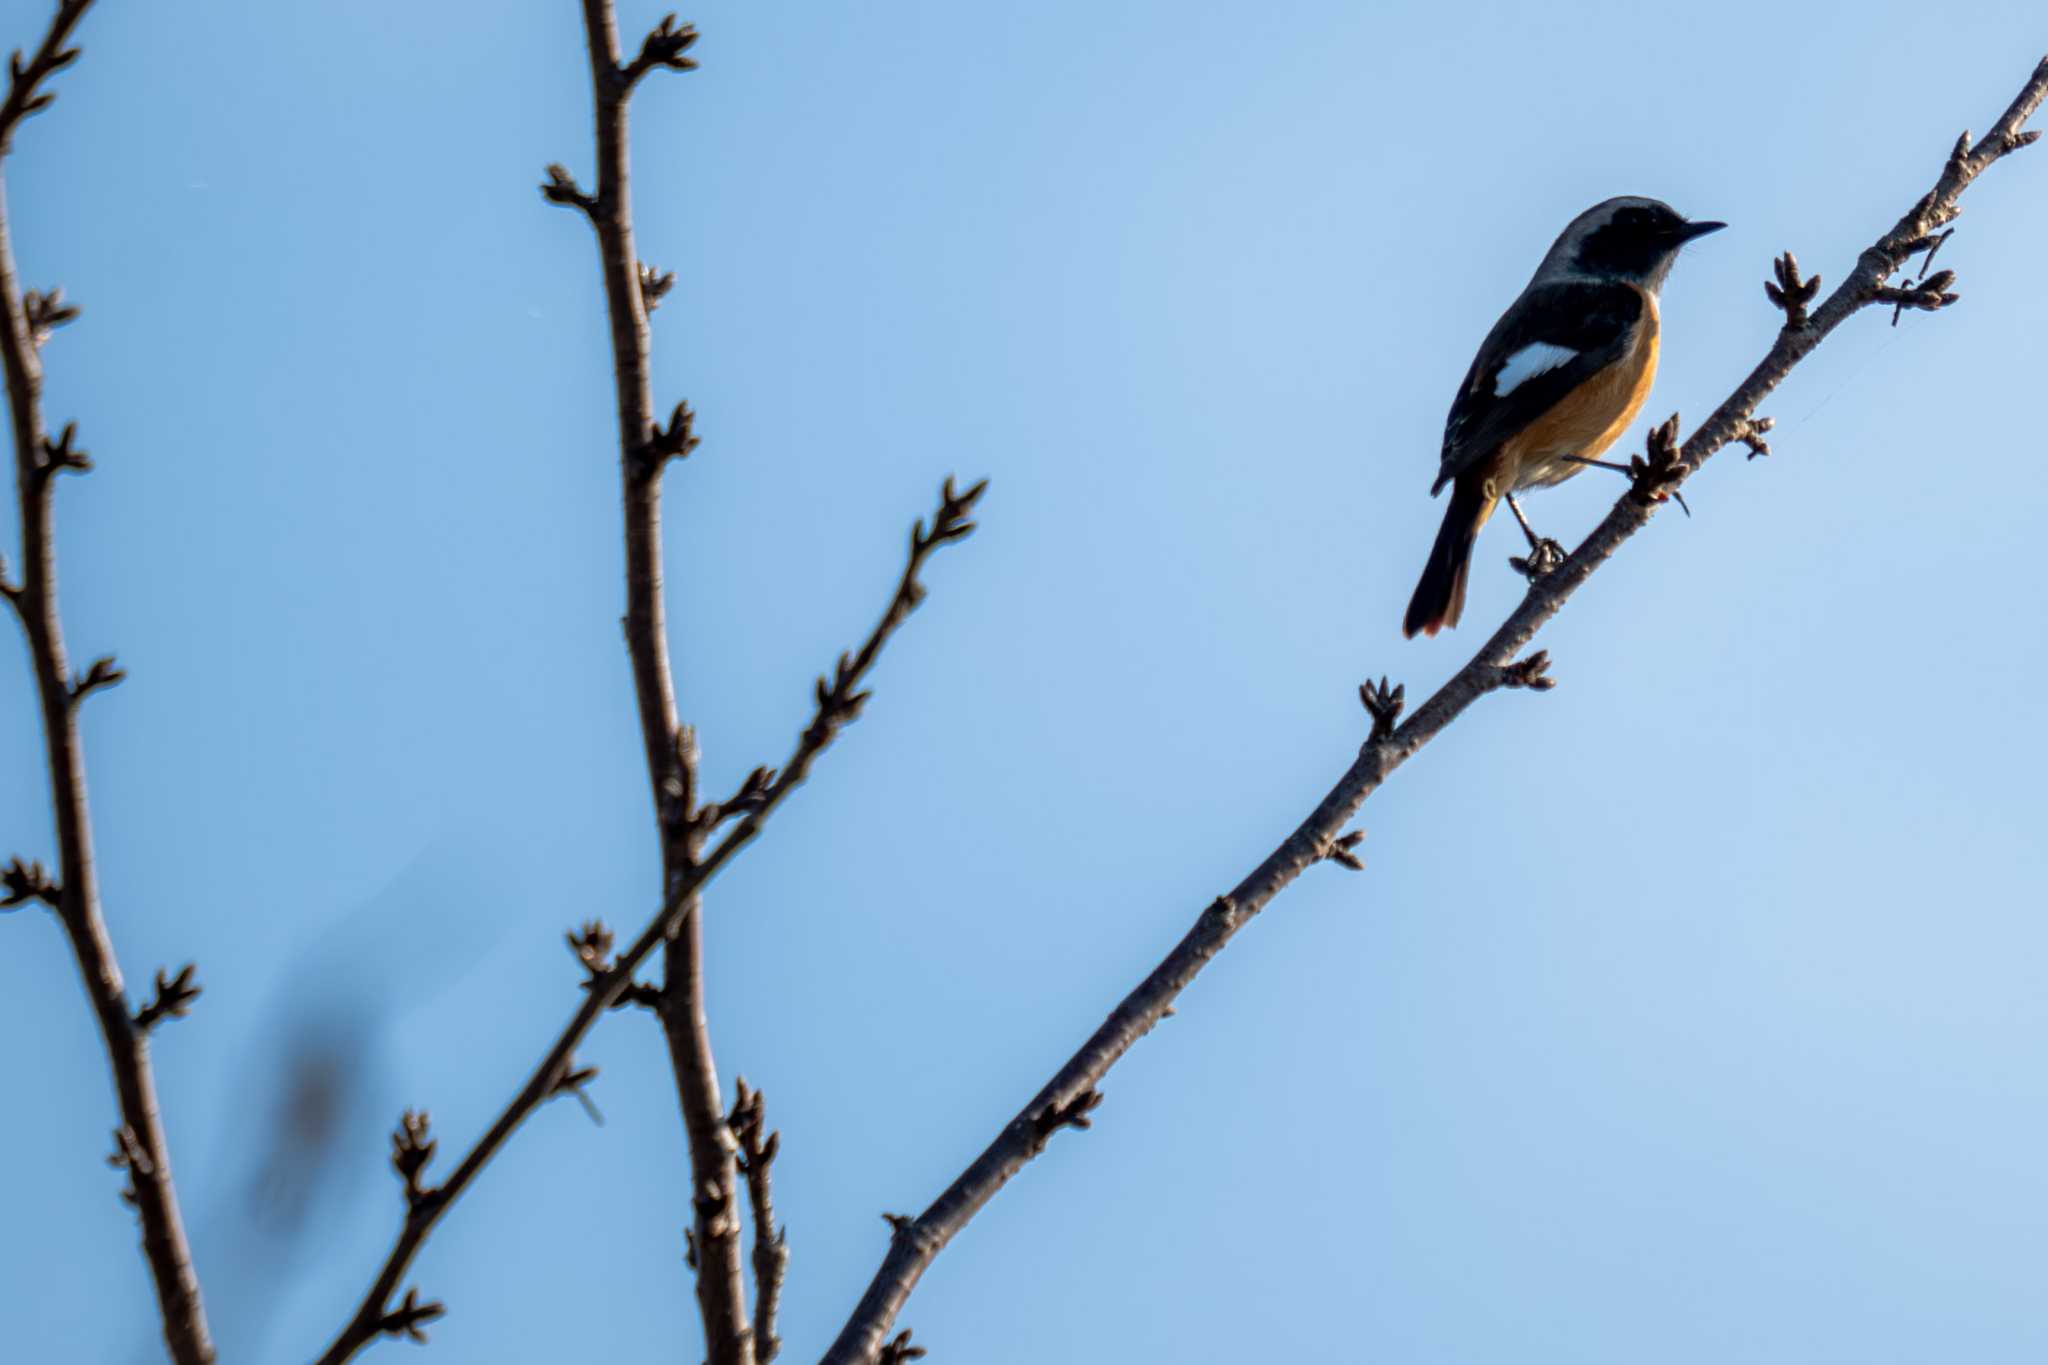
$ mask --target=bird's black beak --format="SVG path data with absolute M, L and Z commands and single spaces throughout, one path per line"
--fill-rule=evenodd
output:
M 1681 244 L 1723 229 L 1728 224 L 1717 221 L 1692 221 L 1681 224 L 1674 233 L 1677 243 Z

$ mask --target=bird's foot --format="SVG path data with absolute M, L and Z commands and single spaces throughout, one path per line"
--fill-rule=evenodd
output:
M 1566 551 L 1558 541 L 1545 537 L 1535 540 L 1527 557 L 1514 556 L 1509 559 L 1510 566 L 1533 583 L 1549 574 L 1562 565 L 1567 557 Z

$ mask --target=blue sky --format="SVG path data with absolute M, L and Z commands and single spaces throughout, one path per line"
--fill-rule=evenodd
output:
M 1703 416 L 1765 350 L 1777 321 L 1758 284 L 1788 246 L 1828 283 L 1931 182 L 1958 130 L 1987 126 L 2048 44 L 2035 6 L 1991 3 L 1944 29 L 1917 6 L 708 5 L 698 74 L 649 82 L 634 114 L 641 249 L 679 282 L 655 320 L 657 401 L 691 400 L 704 447 L 670 477 L 669 592 L 680 686 L 715 789 L 782 755 L 807 717 L 810 678 L 868 628 L 943 474 L 992 477 L 979 535 L 932 566 L 932 596 L 884 660 L 868 712 L 708 900 L 720 1065 L 767 1090 L 791 1245 L 786 1358 L 817 1354 L 885 1249 L 881 1213 L 929 1201 L 1185 927 L 1312 806 L 1362 738 L 1361 678 L 1434 688 L 1517 598 L 1507 521 L 1482 538 L 1466 630 L 1405 643 L 1397 622 L 1443 507 L 1427 498 L 1445 409 L 1474 347 L 1566 218 L 1608 194 L 1647 193 L 1733 226 L 1689 251 L 1666 292 L 1664 370 L 1644 420 Z M 1364 876 L 1317 868 L 1249 930 L 1109 1081 L 1093 1132 L 1064 1136 L 938 1261 L 904 1317 L 940 1361 L 1848 1362 L 2040 1360 L 2048 951 L 2043 884 L 2038 329 L 2048 164 L 2037 149 L 1989 174 L 1943 253 L 1964 300 L 1943 317 L 1858 318 L 1772 399 L 1774 457 L 1718 459 L 1545 633 L 1561 687 L 1485 701 L 1367 807 Z M 131 979 L 196 958 L 208 993 L 155 1049 L 175 1160 L 225 1360 L 308 1359 L 343 1320 L 396 1228 L 385 1135 L 404 1106 L 431 1108 L 449 1154 L 486 1125 L 577 999 L 561 931 L 592 914 L 637 928 L 657 881 L 624 656 L 603 308 L 588 230 L 534 193 L 548 160 L 588 175 L 589 112 L 576 6 L 101 3 L 55 107 L 24 129 L 6 173 L 25 281 L 64 286 L 86 314 L 48 347 L 50 418 L 77 421 L 100 470 L 60 494 L 65 614 L 81 657 L 117 650 L 131 680 L 91 703 L 87 731 L 109 916 Z M 604 1128 L 562 1103 L 532 1121 L 417 1262 L 443 1361 L 698 1358 L 681 1252 L 688 1170 L 657 1029 L 621 1015 L 589 1040 Z M 0 1322 L 21 1360 L 128 1360 L 147 1352 L 147 1281 L 103 1154 L 113 1109 L 95 1034 L 53 923 L 0 921 L 0 1013 L 16 1120 L 0 1126 Z M 263 1173 L 291 1061 L 327 1057 L 341 1115 L 292 1238 Z M 27 675 L 17 648 L 0 681 L 1 854 L 50 852 Z M 1529 504 L 1540 528 L 1573 542 L 1618 491 L 1592 476 Z M 5 43 L 28 42 L 45 6 L 12 4 Z

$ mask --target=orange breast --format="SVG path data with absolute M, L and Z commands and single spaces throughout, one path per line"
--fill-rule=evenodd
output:
M 1645 293 L 1645 307 L 1632 347 L 1623 357 L 1569 393 L 1541 417 L 1503 445 L 1500 456 L 1502 483 L 1508 490 L 1555 484 L 1585 468 L 1562 458 L 1565 454 L 1596 459 L 1626 431 L 1645 402 L 1655 379 L 1659 349 L 1656 301 Z

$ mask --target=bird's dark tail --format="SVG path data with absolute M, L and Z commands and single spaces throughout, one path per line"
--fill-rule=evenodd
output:
M 1486 496 L 1482 478 L 1462 477 L 1454 483 L 1452 497 L 1419 583 L 1407 609 L 1403 627 L 1404 635 L 1411 638 L 1420 633 L 1433 636 L 1441 629 L 1457 626 L 1464 605 L 1471 554 L 1479 531 L 1492 512 L 1495 500 Z

